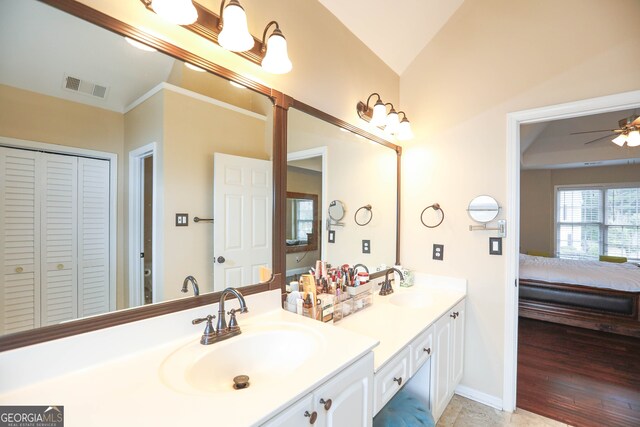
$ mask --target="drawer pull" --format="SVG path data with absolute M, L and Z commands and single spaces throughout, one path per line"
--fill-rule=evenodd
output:
M 325 401 L 322 397 L 320 400 L 320 404 L 322 404 L 324 405 L 324 409 L 328 411 L 331 408 L 332 404 L 332 399 L 329 399 Z
M 428 354 L 432 353 L 431 352 L 431 349 L 429 348 L 423 348 L 423 351 L 427 353 Z
M 394 376 L 393 381 L 397 382 L 400 387 L 402 383 L 402 377 L 396 378 Z
M 317 413 L 318 412 L 314 411 L 311 413 L 308 412 L 310 411 L 305 411 L 304 416 L 310 418 L 309 420 L 310 424 L 314 424 L 316 422 L 317 418 Z
M 22 273 L 24 271 L 23 267 L 19 266 L 17 268 L 16 266 L 15 272 L 18 273 Z

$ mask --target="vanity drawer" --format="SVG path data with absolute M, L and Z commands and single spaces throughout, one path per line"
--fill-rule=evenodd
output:
M 424 363 L 430 358 L 433 353 L 433 325 L 417 337 L 410 343 L 411 354 L 410 359 L 410 375 L 413 376 Z
M 378 413 L 384 406 L 406 382 L 410 377 L 410 346 L 405 346 L 401 352 L 397 355 L 385 366 L 374 375 L 374 415 Z

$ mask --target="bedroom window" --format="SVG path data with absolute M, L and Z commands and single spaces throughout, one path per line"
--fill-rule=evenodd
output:
M 295 239 L 306 242 L 308 239 L 307 235 L 313 232 L 313 200 L 296 199 L 293 204 L 293 233 Z
M 557 187 L 556 210 L 556 255 L 561 258 L 588 258 L 597 259 L 599 255 L 620 256 L 635 260 L 640 259 L 640 187 L 599 186 L 595 187 Z

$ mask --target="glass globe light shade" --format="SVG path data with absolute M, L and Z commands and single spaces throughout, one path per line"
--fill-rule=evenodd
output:
M 191 0 L 152 0 L 152 7 L 156 14 L 173 23 L 179 25 L 187 25 L 192 24 L 197 20 L 198 16 L 197 11 Z
M 218 43 L 224 48 L 230 51 L 237 52 L 247 51 L 253 48 L 254 44 L 254 40 L 249 32 L 247 24 L 246 13 L 240 4 L 235 0 L 231 0 L 229 4 L 224 8 L 223 12 L 222 21 L 223 25 L 222 30 L 218 36 Z

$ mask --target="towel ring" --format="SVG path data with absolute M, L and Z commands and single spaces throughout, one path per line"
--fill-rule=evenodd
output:
M 354 220 L 358 226 L 364 226 L 370 223 L 372 219 L 373 215 L 372 210 L 372 206 L 369 204 L 359 208 L 355 213 L 354 216 Z M 358 214 L 362 209 L 364 209 L 368 211 L 370 215 L 368 221 L 361 223 L 359 222 L 357 218 Z
M 434 203 L 433 205 L 428 206 L 423 210 L 421 214 L 420 219 L 423 225 L 428 228 L 435 228 L 442 224 L 443 221 L 445 216 L 444 212 L 438 203 Z M 426 211 L 431 208 L 435 211 L 440 211 L 442 215 L 441 219 L 440 220 L 437 224 L 433 225 L 427 225 L 424 221 L 423 216 Z

